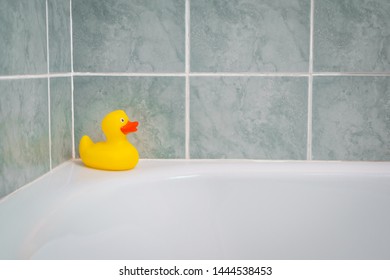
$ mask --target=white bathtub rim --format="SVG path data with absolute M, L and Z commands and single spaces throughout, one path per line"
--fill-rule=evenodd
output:
M 143 176 L 145 166 L 149 167 L 153 166 L 158 168 L 157 174 L 171 168 L 176 168 L 176 170 L 169 170 L 171 175 L 166 177 L 178 177 L 187 176 L 194 177 L 192 173 L 210 174 L 211 171 L 204 167 L 209 167 L 218 165 L 237 168 L 236 172 L 242 171 L 247 174 L 258 171 L 269 174 L 281 173 L 296 174 L 302 173 L 309 174 L 323 173 L 325 172 L 334 175 L 353 175 L 362 176 L 373 175 L 390 176 L 390 161 L 345 161 L 289 160 L 269 160 L 247 159 L 140 159 L 138 166 L 134 170 L 120 171 L 104 171 L 89 168 L 83 165 L 81 159 L 70 159 L 54 168 L 30 182 L 22 186 L 0 199 L 1 203 L 34 184 L 35 185 L 49 176 L 54 176 L 63 169 L 84 168 L 86 172 L 108 173 L 110 176 L 114 174 L 124 174 L 141 173 L 137 176 Z M 226 173 L 226 169 L 220 169 L 217 174 L 222 176 Z M 176 174 L 172 174 L 178 171 L 184 172 L 184 175 Z

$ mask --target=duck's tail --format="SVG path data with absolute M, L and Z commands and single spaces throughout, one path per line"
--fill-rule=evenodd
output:
M 83 159 L 83 155 L 84 157 L 86 151 L 94 144 L 92 140 L 91 140 L 89 136 L 85 135 L 81 138 L 80 142 L 79 147 L 80 158 Z

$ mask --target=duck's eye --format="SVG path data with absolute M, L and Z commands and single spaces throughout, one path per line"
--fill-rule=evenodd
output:
M 121 118 L 120 120 L 123 124 L 125 122 L 124 118 Z

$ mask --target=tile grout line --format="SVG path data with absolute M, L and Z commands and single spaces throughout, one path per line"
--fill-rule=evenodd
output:
M 76 159 L 75 146 L 75 134 L 74 113 L 74 72 L 73 45 L 73 22 L 72 17 L 73 19 L 72 12 L 72 0 L 69 0 L 70 10 L 69 14 L 70 20 L 70 56 L 71 62 L 70 60 L 71 68 L 71 76 L 70 74 L 71 80 L 71 128 L 72 148 L 72 159 Z
M 309 49 L 309 65 L 308 88 L 308 102 L 307 125 L 307 152 L 306 159 L 311 162 L 312 158 L 312 139 L 313 133 L 312 135 L 313 111 L 313 60 L 314 38 L 314 0 L 311 0 L 310 11 L 310 44 Z
M 255 73 L 243 72 L 208 72 L 178 73 L 144 73 L 106 72 L 69 72 L 67 73 L 55 73 L 37 74 L 15 75 L 0 76 L 0 80 L 32 79 L 64 77 L 78 77 L 99 76 L 130 77 L 187 77 L 185 76 L 194 77 L 307 77 L 311 76 L 316 77 L 333 77 L 337 76 L 356 77 L 390 77 L 390 72 L 314 72 L 311 73 L 307 72 L 287 72 L 283 73 L 279 72 L 259 72 Z M 70 53 L 73 53 L 72 49 Z
M 134 72 L 73 72 L 74 77 L 75 76 L 113 76 L 120 77 L 118 76 L 129 77 L 144 77 L 142 76 L 151 77 L 185 77 L 187 73 L 179 73 L 181 72 L 175 73 L 157 73 L 149 72 L 151 73 L 139 72 L 140 73 Z
M 51 73 L 47 74 L 34 74 L 18 75 L 14 75 L 0 76 L 0 80 L 8 80 L 27 79 L 38 79 L 45 78 L 64 77 L 70 77 L 71 75 L 71 73 Z
M 46 38 L 47 58 L 47 77 L 48 97 L 48 127 L 49 147 L 49 170 L 52 170 L 52 151 L 51 130 L 51 101 L 50 80 L 50 63 L 49 42 L 49 25 L 48 4 L 48 0 L 45 1 L 46 15 Z
M 190 159 L 190 0 L 186 0 L 185 3 L 185 159 Z
M 189 75 L 195 77 L 292 77 L 307 77 L 309 73 L 303 72 L 295 72 L 297 73 L 291 72 L 193 72 Z
M 332 76 L 330 77 L 338 76 L 342 76 L 365 77 L 377 77 L 381 76 L 386 77 L 390 76 L 390 72 L 315 72 L 311 74 L 314 76 L 322 77 L 320 76 Z

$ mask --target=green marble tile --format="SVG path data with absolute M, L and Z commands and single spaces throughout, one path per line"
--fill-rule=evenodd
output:
M 27 79 L 25 80 L 0 80 L 0 184 L 0 197 L 8 194 L 27 183 L 43 174 L 49 170 L 49 139 L 48 120 L 47 79 Z
M 390 0 L 357 0 L 353 1 L 339 0 L 322 0 L 315 2 L 314 33 L 314 71 L 321 71 L 362 72 L 378 71 L 390 71 Z
M 127 135 L 129 141 L 138 149 L 141 158 L 184 158 L 185 154 L 185 79 L 180 77 L 74 77 L 74 99 L 75 131 L 76 150 L 78 154 L 78 144 L 83 134 L 89 135 L 95 141 L 101 141 L 105 139 L 101 129 L 101 122 L 104 116 L 111 111 L 118 109 L 122 109 L 126 111 L 130 119 L 139 122 L 138 132 Z
M 70 0 L 48 0 L 49 40 L 49 51 L 50 73 L 71 72 L 71 62 L 70 39 Z
M 282 0 L 278 1 L 270 0 L 261 1 L 255 0 L 197 0 L 191 2 L 191 71 L 200 72 L 307 72 L 309 56 L 310 14 L 310 0 Z
M 307 78 L 256 77 L 246 78 L 237 77 L 209 78 L 191 78 L 190 119 L 190 150 L 191 158 L 266 159 L 306 159 L 307 117 Z
M 185 15 L 185 0 L 166 0 L 162 1 L 148 0 L 109 0 L 105 1 L 83 0 L 72 0 L 74 41 L 74 71 L 105 72 L 184 72 Z
M 71 77 L 67 77 L 63 78 L 50 78 L 50 103 L 51 145 L 52 167 L 54 167 L 72 158 L 72 123 L 71 125 L 72 117 L 71 94 Z
M 390 160 L 390 77 L 315 77 L 313 88 L 313 158 L 321 160 Z
M 0 75 L 37 74 L 47 73 L 46 27 L 46 19 L 45 0 L 16 0 L 12 1 L 6 0 L 0 0 Z

